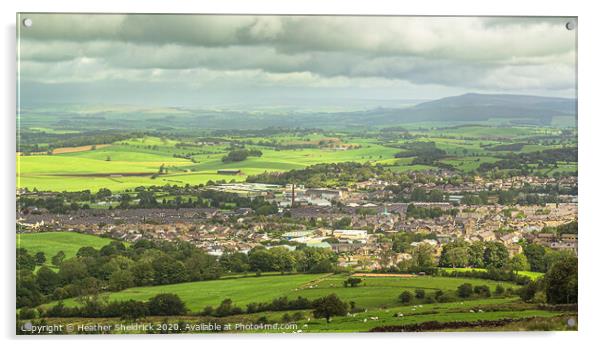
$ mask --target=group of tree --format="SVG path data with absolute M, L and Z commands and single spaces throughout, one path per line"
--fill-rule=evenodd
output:
M 253 149 L 247 149 L 243 148 L 241 149 L 235 149 L 231 151 L 225 156 L 222 158 L 222 162 L 226 163 L 233 162 L 238 162 L 243 161 L 249 157 L 251 156 L 256 157 L 261 157 L 263 153 L 259 150 Z
M 511 152 L 504 156 L 504 158 L 495 162 L 481 163 L 476 171 L 481 172 L 489 172 L 495 170 L 508 170 L 506 169 L 520 170 L 527 174 L 533 171 L 532 165 L 535 164 L 542 167 L 556 166 L 560 162 L 577 162 L 577 158 L 578 152 L 576 147 L 562 147 L 564 148 L 547 149 L 542 151 L 530 152 Z
M 171 316 L 184 315 L 189 311 L 185 304 L 177 294 L 167 293 L 163 293 L 154 296 L 147 301 L 128 300 L 122 301 L 108 301 L 99 296 L 89 297 L 80 302 L 78 306 L 66 307 L 62 300 L 53 306 L 47 308 L 39 307 L 37 315 L 41 317 L 62 317 L 105 318 L 115 317 L 127 320 L 134 320 L 150 316 Z M 32 319 L 36 314 L 31 309 L 22 309 L 20 319 Z M 24 310 L 27 314 L 23 315 Z
M 201 280 L 217 279 L 225 271 L 216 258 L 186 242 L 156 242 L 141 240 L 128 247 L 119 241 L 114 241 L 99 249 L 91 247 L 81 247 L 74 257 L 66 259 L 64 253 L 60 252 L 50 258 L 55 269 L 35 262 L 40 256 L 31 254 L 24 248 L 17 249 L 17 307 L 34 306 L 50 300 L 59 300 L 64 298 L 85 296 L 105 290 L 117 291 L 134 286 L 158 285 Z M 42 266 L 35 272 L 36 266 Z
M 554 305 L 565 304 L 576 304 L 578 301 L 578 258 L 573 254 L 564 254 L 552 263 L 543 277 L 535 280 L 530 281 L 520 289 L 519 294 L 523 300 L 529 302 L 546 303 Z
M 99 293 L 104 290 L 117 291 L 136 286 L 161 285 L 193 281 L 217 279 L 226 272 L 266 272 L 270 271 L 320 273 L 335 271 L 336 255 L 329 249 L 307 247 L 299 250 L 292 250 L 282 247 L 256 247 L 247 254 L 241 253 L 226 253 L 220 259 L 205 252 L 186 242 L 162 242 L 141 240 L 127 247 L 123 243 L 115 241 L 99 249 L 88 247 L 81 247 L 75 257 L 65 259 L 64 253 L 60 252 L 51 258 L 56 271 L 44 264 L 46 257 L 40 253 L 32 255 L 25 249 L 17 249 L 17 307 L 31 307 L 48 301 Z M 36 267 L 40 268 L 34 273 Z
M 239 264 L 235 267 L 239 269 L 242 267 L 254 272 L 263 272 L 274 271 L 283 273 L 288 272 L 323 273 L 334 272 L 337 256 L 331 249 L 308 247 L 299 248 L 295 250 L 290 250 L 286 247 L 278 246 L 269 248 L 258 246 L 249 251 L 246 266 L 242 261 L 246 258 L 239 253 L 226 255 L 225 260 L 231 263 L 233 259 Z
M 387 178 L 394 179 L 396 174 L 380 165 L 374 165 L 370 163 L 346 162 L 340 163 L 328 163 L 312 165 L 303 169 L 292 170 L 282 173 L 267 172 L 257 175 L 252 175 L 247 178 L 247 182 L 257 182 L 283 185 L 293 183 L 303 183 L 307 187 L 318 187 L 329 186 L 324 183 L 332 183 L 332 185 L 339 185 L 352 184 L 368 180 L 372 178 L 378 177 L 386 180 Z
M 445 157 L 446 153 L 444 150 L 437 148 L 435 142 L 425 142 L 422 141 L 418 142 L 412 142 L 406 143 L 400 146 L 405 150 L 395 154 L 395 158 L 403 158 L 414 157 L 412 164 L 417 164 L 432 165 L 437 161 Z
M 271 311 L 269 312 L 281 311 L 304 310 L 313 308 L 313 302 L 306 298 L 300 296 L 293 300 L 290 300 L 286 297 L 281 297 L 273 299 L 271 302 L 261 302 L 263 303 L 254 302 L 247 304 L 245 311 L 240 307 L 235 305 L 231 299 L 224 299 L 218 307 L 208 306 L 203 309 L 200 314 L 204 316 L 224 317 L 233 315 L 237 315 L 245 313 L 250 314 Z
M 477 268 L 488 268 L 502 269 L 508 267 L 516 271 L 527 270 L 529 266 L 523 261 L 521 256 L 510 258 L 510 255 L 506 247 L 503 243 L 495 241 L 469 243 L 463 240 L 458 239 L 444 245 L 439 260 L 439 266 L 443 267 L 462 268 L 466 267 Z

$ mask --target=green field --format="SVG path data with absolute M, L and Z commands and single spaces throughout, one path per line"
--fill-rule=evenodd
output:
M 391 159 L 398 150 L 365 141 L 354 141 L 360 148 L 348 150 L 316 149 L 301 149 L 278 151 L 268 148 L 258 147 L 264 154 L 260 157 L 250 157 L 243 162 L 223 163 L 221 159 L 228 152 L 222 145 L 210 145 L 199 148 L 176 147 L 176 141 L 148 137 L 141 139 L 134 139 L 94 150 L 50 155 L 17 156 L 17 186 L 31 189 L 59 191 L 71 191 L 89 189 L 94 192 L 101 188 L 107 188 L 116 191 L 142 186 L 174 184 L 178 185 L 191 184 L 203 184 L 211 180 L 242 181 L 249 175 L 254 175 L 269 171 L 287 171 L 293 169 L 301 169 L 314 164 L 352 161 L 363 162 L 376 162 L 383 159 Z M 241 169 L 244 175 L 237 176 L 217 175 L 218 169 Z M 189 153 L 203 152 L 193 156 L 195 162 L 173 156 Z M 168 167 L 168 173 L 155 178 L 151 177 L 157 173 L 161 165 Z
M 90 246 L 98 249 L 110 243 L 112 239 L 72 232 L 45 232 L 41 233 L 21 233 L 17 234 L 17 248 L 26 248 L 30 254 L 34 254 L 38 252 L 44 252 L 46 259 L 46 263 L 50 265 L 50 259 L 60 251 L 64 252 L 67 258 L 73 257 L 81 247 Z
M 353 301 L 360 310 L 346 316 L 334 317 L 330 323 L 326 323 L 324 319 L 313 319 L 310 310 L 267 312 L 237 315 L 221 319 L 231 323 L 253 322 L 262 316 L 273 322 L 282 322 L 283 315 L 298 312 L 302 313 L 305 319 L 298 321 L 295 331 L 310 332 L 356 332 L 367 331 L 374 327 L 388 325 L 407 325 L 432 321 L 445 322 L 507 319 L 550 318 L 567 314 L 562 312 L 537 309 L 535 305 L 522 303 L 517 297 L 502 297 L 457 299 L 453 302 L 437 303 L 424 303 L 414 302 L 408 305 L 400 303 L 398 299 L 399 294 L 406 290 L 424 289 L 428 295 L 439 289 L 448 294 L 454 293 L 459 284 L 468 282 L 474 285 L 488 285 L 493 291 L 498 284 L 502 284 L 507 288 L 516 288 L 515 284 L 477 279 L 421 276 L 413 278 L 364 277 L 360 286 L 352 288 L 344 288 L 341 283 L 348 276 L 323 274 L 313 275 L 296 274 L 288 275 L 253 276 L 150 287 L 133 288 L 109 294 L 108 300 L 147 300 L 154 295 L 162 293 L 176 293 L 182 298 L 190 310 L 197 313 L 207 306 L 217 307 L 222 300 L 228 298 L 232 300 L 233 304 L 244 309 L 246 304 L 253 302 L 269 302 L 275 298 L 283 296 L 293 299 L 299 296 L 313 299 L 333 293 L 346 302 Z M 79 304 L 72 299 L 64 301 L 65 306 L 75 306 Z M 199 322 L 195 317 L 185 317 L 183 321 Z M 201 322 L 211 322 L 215 319 L 205 317 L 200 319 Z M 292 332 L 279 330 L 267 332 Z
M 147 300 L 160 293 L 177 293 L 192 311 L 198 311 L 209 305 L 216 306 L 224 299 L 229 298 L 237 305 L 244 306 L 251 302 L 268 302 L 277 297 L 287 296 L 291 299 L 301 296 L 311 299 L 322 297 L 334 292 L 342 299 L 346 301 L 354 301 L 359 307 L 374 308 L 380 308 L 399 305 L 397 298 L 404 290 L 424 289 L 428 294 L 439 289 L 450 293 L 455 291 L 459 285 L 469 282 L 475 285 L 488 285 L 493 291 L 498 284 L 502 284 L 507 288 L 516 287 L 513 284 L 479 279 L 436 277 L 423 276 L 412 278 L 396 278 L 364 277 L 361 286 L 354 288 L 344 288 L 342 282 L 348 277 L 343 275 L 318 275 L 294 274 L 226 279 L 185 283 L 157 286 L 132 288 L 117 292 L 108 294 L 108 299 L 113 300 Z M 65 305 L 77 305 L 74 300 L 66 300 Z
M 446 268 L 442 267 L 438 269 L 448 272 L 458 271 L 459 272 L 466 272 L 475 271 L 484 272 L 488 271 L 486 269 L 472 268 Z M 544 276 L 544 273 L 527 271 L 518 271 L 518 274 L 524 276 L 530 277 L 532 279 L 536 279 L 541 277 Z
M 93 150 L 70 152 L 58 149 L 52 154 L 37 154 L 26 156 L 17 156 L 17 186 L 22 188 L 57 191 L 73 191 L 89 189 L 94 192 L 101 188 L 108 188 L 114 191 L 122 191 L 140 186 L 165 185 L 205 184 L 209 181 L 244 181 L 248 175 L 254 175 L 269 171 L 288 171 L 322 163 L 354 162 L 380 164 L 399 172 L 435 169 L 433 165 L 411 164 L 415 157 L 395 158 L 395 154 L 408 142 L 433 142 L 437 148 L 445 151 L 446 155 L 440 162 L 465 173 L 473 171 L 483 163 L 495 162 L 510 151 L 495 151 L 495 146 L 516 143 L 525 143 L 521 152 L 532 152 L 563 147 L 564 143 L 541 143 L 537 137 L 554 136 L 560 134 L 558 129 L 542 127 L 496 127 L 481 125 L 467 125 L 454 127 L 413 131 L 414 138 L 392 138 L 382 141 L 377 133 L 369 133 L 361 136 L 343 133 L 315 133 L 301 136 L 287 133 L 279 133 L 266 137 L 254 137 L 238 136 L 224 137 L 228 141 L 245 143 L 247 148 L 261 150 L 262 157 L 249 157 L 242 162 L 223 163 L 222 159 L 230 149 L 226 143 L 196 145 L 189 143 L 181 143 L 182 139 L 172 139 L 147 136 L 120 141 Z M 340 144 L 353 145 L 348 149 L 325 146 L 306 148 L 283 149 L 267 146 L 265 142 L 281 145 L 303 144 L 316 146 L 325 139 Z M 576 163 L 561 163 L 555 167 L 533 168 L 539 173 L 549 175 L 556 173 L 571 173 L 576 171 Z M 218 169 L 240 169 L 244 175 L 217 175 Z M 167 168 L 167 173 L 157 176 L 160 166 Z

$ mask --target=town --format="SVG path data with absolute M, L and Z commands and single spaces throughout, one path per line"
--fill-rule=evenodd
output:
M 430 244 L 436 259 L 440 256 L 444 245 L 460 239 L 469 243 L 496 241 L 504 244 L 511 256 L 522 253 L 521 242 L 534 243 L 556 250 L 578 251 L 577 235 L 573 233 L 558 235 L 547 231 L 577 220 L 577 195 L 557 195 L 554 203 L 532 204 L 500 204 L 493 195 L 488 204 L 472 205 L 464 203 L 464 195 L 484 191 L 518 189 L 528 186 L 532 188 L 551 186 L 568 190 L 577 188 L 576 177 L 545 178 L 525 176 L 487 181 L 480 177 L 458 185 L 417 182 L 404 188 L 403 192 L 410 195 L 417 190 L 442 193 L 442 201 L 427 201 L 393 202 L 393 191 L 398 184 L 376 179 L 358 183 L 346 188 L 307 188 L 300 184 L 279 185 L 252 183 L 229 183 L 206 186 L 199 189 L 250 198 L 259 198 L 276 207 L 275 213 L 259 218 L 253 209 L 246 207 L 227 209 L 212 208 L 86 209 L 67 214 L 54 214 L 34 206 L 23 207 L 17 222 L 20 232 L 60 230 L 107 236 L 132 243 L 140 239 L 178 241 L 186 241 L 215 256 L 236 252 L 247 253 L 256 246 L 272 247 L 283 246 L 292 251 L 301 246 L 330 249 L 338 254 L 338 266 L 359 270 L 380 270 L 412 257 L 408 250 L 397 250 L 387 254 L 382 251 L 392 250 L 393 237 L 400 232 L 416 236 L 411 245 Z M 20 191 L 20 197 L 44 194 Z M 111 199 L 119 200 L 118 194 L 98 204 L 110 204 Z M 420 212 L 434 212 L 433 216 L 422 216 Z

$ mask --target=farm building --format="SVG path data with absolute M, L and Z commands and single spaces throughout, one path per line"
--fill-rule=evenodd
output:
M 226 175 L 241 175 L 242 173 L 243 172 L 239 169 L 218 169 L 217 174 Z

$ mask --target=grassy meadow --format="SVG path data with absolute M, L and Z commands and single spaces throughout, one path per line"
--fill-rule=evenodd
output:
M 60 251 L 64 251 L 66 259 L 74 257 L 79 249 L 85 246 L 90 246 L 99 249 L 113 241 L 112 239 L 72 232 L 44 232 L 40 233 L 20 233 L 16 235 L 17 241 L 17 248 L 26 248 L 30 254 L 34 254 L 38 252 L 43 252 L 46 257 L 46 264 L 50 265 L 51 257 L 55 255 Z
M 413 158 L 394 158 L 400 147 L 407 142 L 434 142 L 437 148 L 444 150 L 448 156 L 440 161 L 462 172 L 474 171 L 482 163 L 497 162 L 508 151 L 492 151 L 492 147 L 535 137 L 558 134 L 558 129 L 534 127 L 493 127 L 481 125 L 462 126 L 427 130 L 421 129 L 413 131 L 416 137 L 410 140 L 401 139 L 384 144 L 375 134 L 358 135 L 338 134 L 312 134 L 301 136 L 290 134 L 278 134 L 268 137 L 225 137 L 230 141 L 248 143 L 247 148 L 263 151 L 262 157 L 250 157 L 240 162 L 223 163 L 222 158 L 229 152 L 226 144 L 206 144 L 201 145 L 181 144 L 180 140 L 148 136 L 130 139 L 92 148 L 72 149 L 55 149 L 52 154 L 34 154 L 26 156 L 17 156 L 17 186 L 21 188 L 58 191 L 97 190 L 105 187 L 117 192 L 140 186 L 202 184 L 212 181 L 243 181 L 249 175 L 254 175 L 269 171 L 285 171 L 304 168 L 315 164 L 353 161 L 363 163 L 381 164 L 395 171 L 415 171 L 435 168 L 429 165 L 412 164 Z M 279 145 L 318 144 L 322 141 L 332 141 L 336 144 L 353 145 L 348 149 L 340 149 L 335 146 L 327 147 L 288 149 L 279 149 L 259 144 L 266 141 L 271 141 Z M 540 173 L 572 172 L 576 171 L 576 163 L 565 163 L 553 168 L 536 169 Z M 529 152 L 555 148 L 561 145 L 532 143 L 525 145 L 522 151 Z M 244 174 L 234 176 L 217 174 L 218 169 L 240 169 Z M 161 166 L 167 167 L 167 173 L 156 176 Z
M 358 307 L 375 309 L 399 306 L 398 297 L 400 293 L 406 290 L 413 292 L 417 289 L 423 289 L 428 294 L 441 290 L 447 293 L 453 293 L 459 285 L 467 282 L 475 285 L 488 285 L 493 291 L 498 284 L 502 284 L 506 288 L 515 288 L 515 284 L 509 283 L 478 279 L 438 277 L 423 276 L 410 278 L 390 277 L 362 277 L 362 283 L 359 287 L 347 288 L 343 286 L 343 282 L 348 276 L 344 275 L 316 274 L 293 274 L 291 275 L 271 275 L 257 277 L 253 276 L 155 286 L 131 288 L 118 292 L 106 293 L 108 300 L 127 300 L 131 299 L 145 301 L 158 294 L 165 293 L 175 293 L 179 295 L 191 311 L 200 311 L 207 306 L 217 307 L 223 299 L 230 298 L 234 304 L 243 307 L 252 302 L 268 302 L 277 297 L 288 296 L 290 300 L 299 296 L 314 299 L 326 296 L 334 292 L 344 301 L 354 301 Z M 65 300 L 65 306 L 77 306 L 75 299 Z

